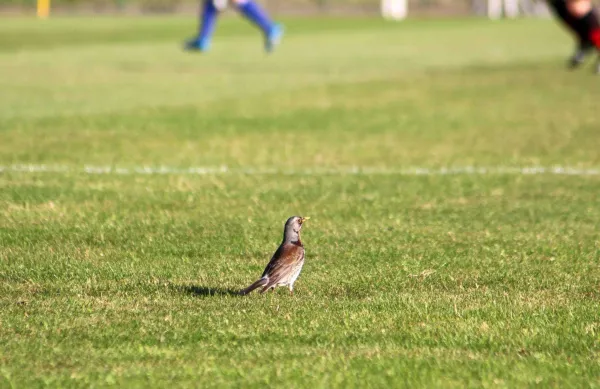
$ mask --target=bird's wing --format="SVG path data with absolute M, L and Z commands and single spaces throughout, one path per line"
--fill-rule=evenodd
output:
M 268 276 L 269 280 L 269 284 L 276 284 L 294 269 L 295 269 L 297 264 L 303 261 L 304 257 L 304 248 L 300 245 L 288 243 L 281 245 L 275 253 L 266 268 L 262 276 L 263 277 Z

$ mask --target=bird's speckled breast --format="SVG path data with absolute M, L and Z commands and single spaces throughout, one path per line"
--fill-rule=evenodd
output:
M 304 249 L 302 249 L 302 255 L 300 259 L 294 264 L 291 271 L 290 272 L 290 276 L 288 280 L 288 284 L 293 284 L 299 276 L 303 266 L 305 254 Z

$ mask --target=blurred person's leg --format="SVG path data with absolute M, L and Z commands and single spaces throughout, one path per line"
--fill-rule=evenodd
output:
M 567 6 L 569 13 L 575 18 L 580 33 L 586 36 L 588 40 L 597 50 L 600 54 L 600 22 L 598 18 L 598 15 L 591 1 L 592 0 L 567 0 Z M 596 71 L 600 73 L 600 62 L 596 66 Z
M 283 30 L 281 26 L 272 21 L 265 10 L 254 0 L 233 0 L 237 10 L 246 18 L 262 30 L 265 40 L 265 49 L 270 53 L 280 41 L 283 34 Z M 186 47 L 193 50 L 205 51 L 209 49 L 216 24 L 219 12 L 227 6 L 227 0 L 203 0 L 200 14 L 199 31 L 197 37 L 187 42 Z
M 593 45 L 589 39 L 589 35 L 576 16 L 573 15 L 569 9 L 567 0 L 549 0 L 548 4 L 556 17 L 561 20 L 566 27 L 574 34 L 577 40 L 577 47 L 574 54 L 569 60 L 569 67 L 573 68 L 577 67 L 583 63 L 587 54 L 593 47 Z
M 239 12 L 250 21 L 262 30 L 265 40 L 265 50 L 270 53 L 280 41 L 283 34 L 283 28 L 278 24 L 273 22 L 265 10 L 254 0 L 233 0 Z
M 205 51 L 209 49 L 216 25 L 219 11 L 214 0 L 203 0 L 202 2 L 200 14 L 199 29 L 198 35 L 187 43 L 186 45 L 188 49 L 193 49 L 201 51 Z

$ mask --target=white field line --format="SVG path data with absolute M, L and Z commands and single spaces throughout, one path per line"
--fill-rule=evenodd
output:
M 231 168 L 226 166 L 214 167 L 207 166 L 180 168 L 164 166 L 154 167 L 119 167 L 90 165 L 78 166 L 33 164 L 16 164 L 0 166 L 0 172 L 41 173 L 78 173 L 94 175 L 216 175 L 232 174 L 253 175 L 299 175 L 312 176 L 335 175 L 384 175 L 417 176 L 475 175 L 558 175 L 581 176 L 600 176 L 600 168 L 585 169 L 562 166 L 547 166 L 514 167 L 504 166 L 478 167 L 473 166 L 430 168 L 421 167 L 401 168 L 380 168 L 358 167 L 324 168 L 290 169 L 271 168 L 265 167 L 253 168 L 249 167 Z

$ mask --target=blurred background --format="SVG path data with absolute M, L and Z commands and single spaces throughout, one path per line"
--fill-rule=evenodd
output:
M 276 14 L 293 16 L 300 15 L 381 15 L 387 18 L 400 19 L 407 17 L 452 17 L 476 15 L 493 18 L 526 16 L 545 17 L 549 15 L 544 1 L 536 0 L 262 0 L 263 5 Z M 191 0 L 3 0 L 0 4 L 0 12 L 4 14 L 32 14 L 37 12 L 44 18 L 50 7 L 51 13 L 64 14 L 75 13 L 79 14 L 86 13 L 160 14 L 183 13 L 196 13 L 199 1 Z

